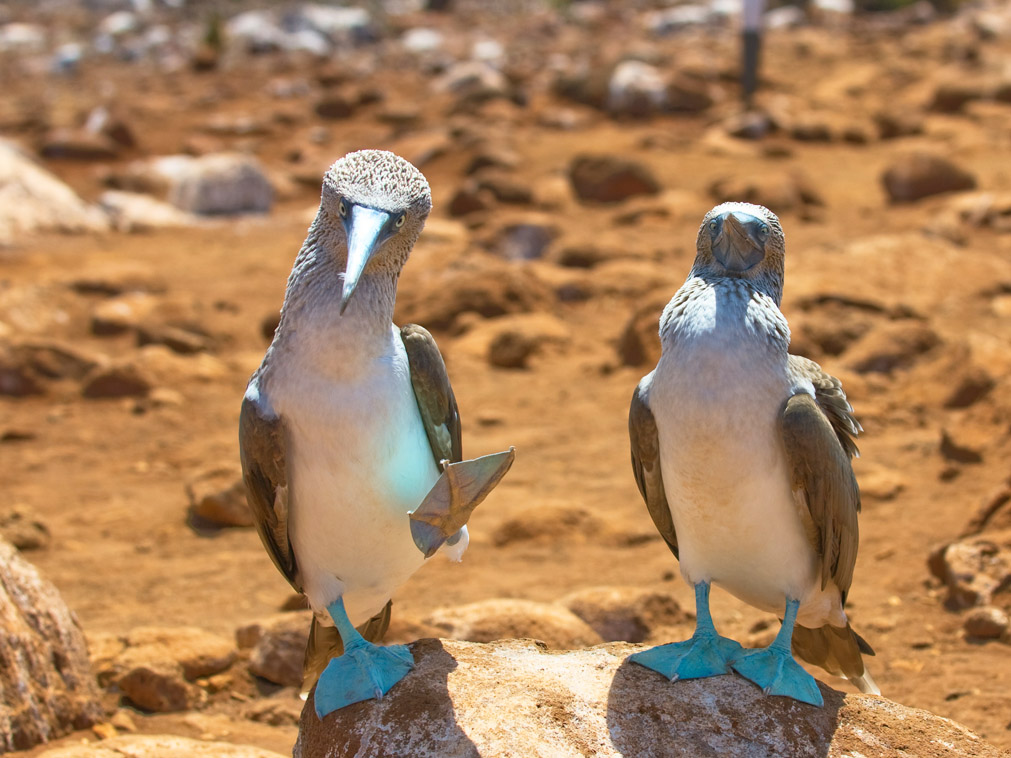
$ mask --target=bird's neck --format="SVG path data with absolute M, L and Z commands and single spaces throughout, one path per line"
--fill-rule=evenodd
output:
M 754 345 L 786 355 L 790 340 L 789 327 L 778 306 L 778 299 L 754 286 L 753 282 L 739 277 L 711 277 L 690 275 L 663 312 L 660 324 L 660 336 L 665 348 L 700 340 L 707 343 L 715 339 L 724 340 L 729 339 L 731 344 Z
M 275 343 L 282 348 L 315 355 L 322 362 L 336 361 L 346 368 L 352 363 L 365 363 L 381 356 L 388 350 L 396 296 L 397 272 L 383 270 L 363 275 L 343 314 L 340 313 L 340 299 L 343 282 L 337 266 L 331 261 L 297 262 L 288 283 Z

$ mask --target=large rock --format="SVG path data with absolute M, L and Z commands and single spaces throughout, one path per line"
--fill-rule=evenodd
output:
M 12 143 L 0 139 L 0 245 L 10 244 L 23 235 L 38 231 L 54 231 L 74 233 L 105 230 L 108 226 L 105 215 L 99 210 L 88 205 L 68 186 L 38 165 Z
M 190 758 L 284 758 L 282 754 L 252 746 L 213 741 L 198 740 L 172 735 L 131 735 L 111 738 L 97 743 L 73 745 L 49 749 L 39 754 L 37 758 L 179 758 L 184 755 Z
M 40 577 L 35 568 L 23 559 L 12 546 L 0 540 L 0 674 L 0 752 L 24 749 L 96 723 L 102 716 L 95 679 L 91 671 L 86 642 L 76 619 L 64 603 L 55 587 Z
M 553 758 L 641 756 L 854 756 L 940 758 L 996 758 L 1004 753 L 955 722 L 869 695 L 845 695 L 822 685 L 825 707 L 815 708 L 786 698 L 765 696 L 761 689 L 735 675 L 674 683 L 625 659 L 641 647 L 618 642 L 585 650 L 552 653 L 530 641 L 503 642 L 487 645 L 423 639 L 412 646 L 417 667 L 382 699 L 350 705 L 319 720 L 311 696 L 303 711 L 294 758 L 393 757 L 549 756 Z

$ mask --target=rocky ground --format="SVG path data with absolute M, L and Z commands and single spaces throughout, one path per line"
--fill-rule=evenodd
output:
M 242 389 L 268 343 L 289 268 L 318 202 L 321 174 L 333 159 L 362 146 L 392 149 L 419 165 L 432 185 L 436 209 L 402 277 L 397 320 L 429 326 L 445 354 L 462 413 L 469 457 L 516 445 L 516 466 L 471 521 L 472 544 L 461 566 L 435 558 L 396 596 L 390 639 L 535 637 L 560 650 L 615 640 L 650 643 L 682 638 L 692 629 L 691 597 L 637 494 L 628 462 L 626 415 L 632 388 L 657 359 L 656 319 L 690 267 L 699 220 L 725 198 L 761 202 L 779 213 L 788 239 L 785 311 L 795 347 L 842 379 L 865 430 L 856 467 L 862 488 L 861 547 L 849 607 L 854 624 L 878 651 L 869 666 L 887 698 L 962 722 L 997 746 L 1011 747 L 1011 378 L 1011 82 L 1004 62 L 1011 51 L 1011 12 L 1007 5 L 968 5 L 943 18 L 924 5 L 867 17 L 821 7 L 771 10 L 760 97 L 749 115 L 738 106 L 736 20 L 714 5 L 458 3 L 452 12 L 427 11 L 409 2 L 357 9 L 291 5 L 283 12 L 238 13 L 243 4 L 64 2 L 0 7 L 0 437 L 6 493 L 0 531 L 58 590 L 83 627 L 102 694 L 96 725 L 57 740 L 58 747 L 152 733 L 150 753 L 193 738 L 258 746 L 260 756 L 292 750 L 301 706 L 295 687 L 307 616 L 249 528 L 238 483 L 237 418 Z M 776 620 L 716 592 L 713 613 L 722 632 L 755 646 L 769 641 Z M 821 680 L 847 693 L 849 685 L 817 671 Z

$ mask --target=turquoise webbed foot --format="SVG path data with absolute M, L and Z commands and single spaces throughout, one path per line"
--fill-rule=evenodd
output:
M 690 639 L 682 642 L 666 644 L 630 655 L 629 660 L 658 672 L 671 680 L 705 678 L 729 673 L 731 660 L 740 653 L 742 648 L 738 643 L 717 634 L 709 611 L 709 583 L 701 582 L 695 586 L 697 614 L 696 631 Z
M 344 610 L 343 601 L 339 599 L 327 608 L 335 622 L 344 644 L 344 654 L 330 661 L 317 682 L 314 697 L 315 709 L 319 718 L 350 704 L 383 696 L 414 667 L 414 658 L 406 645 L 379 646 L 366 641 L 353 627 Z
M 794 660 L 791 650 L 791 640 L 799 602 L 788 600 L 782 627 L 773 643 L 768 648 L 743 651 L 731 661 L 732 668 L 744 677 L 761 687 L 766 694 L 790 697 L 801 702 L 817 706 L 823 706 L 823 699 L 816 680 Z
M 662 645 L 631 655 L 629 660 L 656 671 L 671 680 L 704 678 L 730 673 L 730 662 L 741 649 L 740 645 L 734 641 L 715 634 L 697 634 L 686 641 Z

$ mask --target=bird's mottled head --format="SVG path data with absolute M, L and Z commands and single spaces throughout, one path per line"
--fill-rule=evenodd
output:
M 374 271 L 387 271 L 396 275 L 405 263 L 431 209 L 431 192 L 425 176 L 408 161 L 391 152 L 379 150 L 363 150 L 348 154 L 334 163 L 324 177 L 320 211 L 316 221 L 327 227 L 339 264 L 343 264 L 342 314 L 350 300 L 363 273 Z
M 731 277 L 752 280 L 764 290 L 778 301 L 781 293 L 784 266 L 785 244 L 784 234 L 777 216 L 765 207 L 749 203 L 729 202 L 717 206 L 708 212 L 704 218 L 697 237 L 697 256 L 693 270 L 700 275 Z

